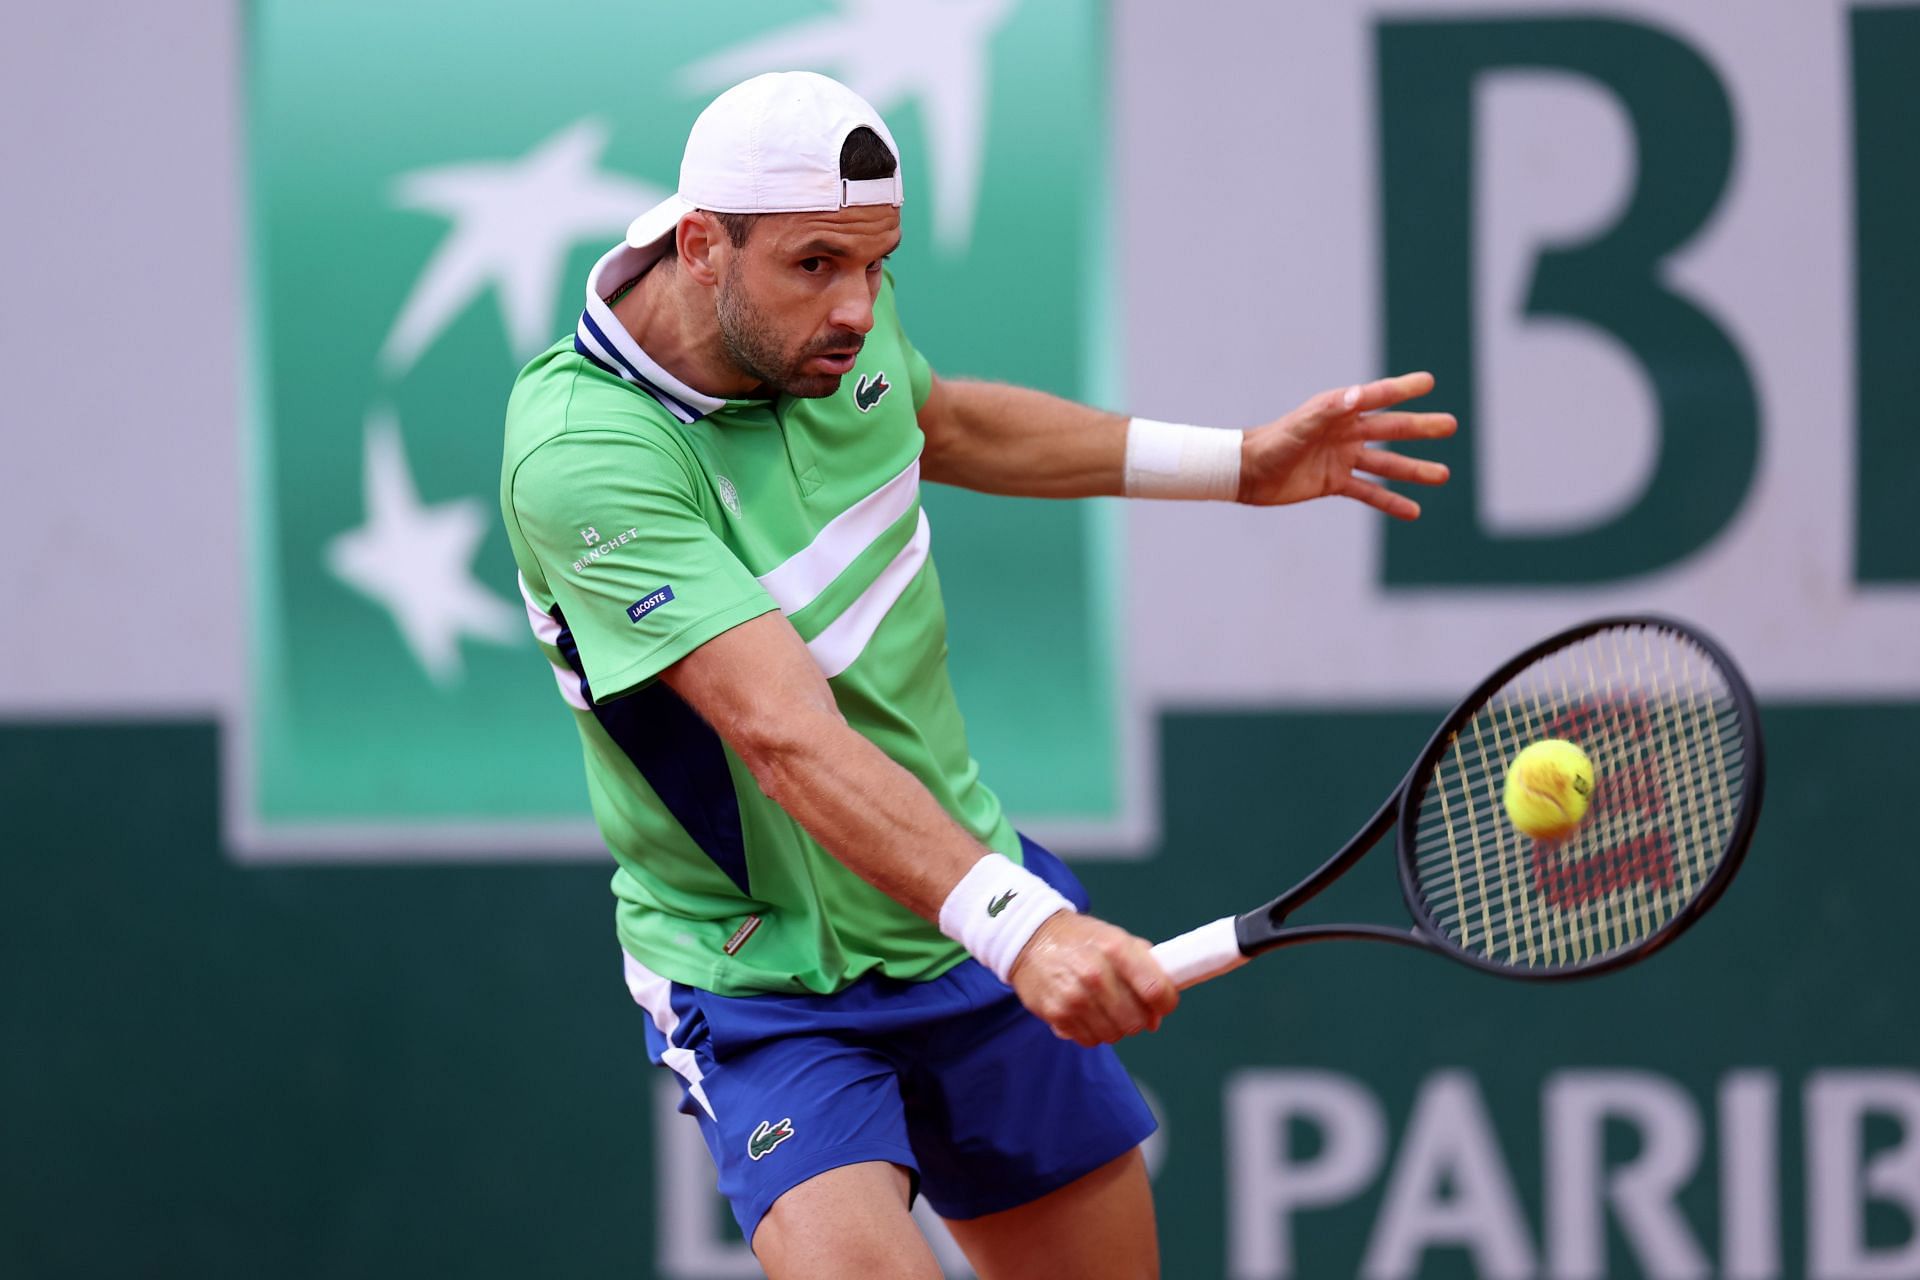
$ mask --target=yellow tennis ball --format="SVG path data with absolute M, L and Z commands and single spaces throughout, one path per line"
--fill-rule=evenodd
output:
M 1504 805 L 1516 829 L 1538 839 L 1557 840 L 1571 833 L 1585 817 L 1594 785 L 1593 766 L 1587 755 L 1574 743 L 1561 739 L 1546 739 L 1532 743 L 1517 754 L 1507 769 L 1504 787 Z

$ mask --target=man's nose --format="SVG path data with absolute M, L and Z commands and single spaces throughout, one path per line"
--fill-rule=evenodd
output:
M 835 328 L 864 335 L 872 330 L 874 322 L 874 298 L 864 282 L 858 282 L 839 292 L 829 316 L 829 323 Z

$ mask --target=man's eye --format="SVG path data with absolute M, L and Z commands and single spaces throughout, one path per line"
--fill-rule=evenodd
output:
M 802 270 L 811 273 L 816 273 L 824 267 L 824 259 L 817 257 L 811 257 L 801 261 L 799 265 Z

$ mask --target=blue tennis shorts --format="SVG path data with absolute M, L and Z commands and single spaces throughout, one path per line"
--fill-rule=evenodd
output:
M 916 1188 L 944 1218 L 968 1219 L 1021 1205 L 1057 1189 L 1131 1150 L 1153 1132 L 1157 1123 L 1110 1046 L 1088 1049 L 1058 1038 L 991 974 L 971 958 L 934 981 L 916 983 L 871 976 L 834 995 L 724 997 L 665 980 L 628 958 L 626 976 L 634 997 L 651 1015 L 646 1031 L 651 1059 L 676 1072 L 684 1088 L 680 1110 L 697 1118 L 718 1169 L 718 1183 L 748 1241 L 775 1200 L 792 1187 L 832 1168 L 865 1161 L 889 1161 L 909 1169 Z M 1086 891 L 1063 862 L 1023 837 L 1026 865 L 1085 910 Z

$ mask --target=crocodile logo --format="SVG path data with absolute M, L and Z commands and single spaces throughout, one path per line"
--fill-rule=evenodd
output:
M 997 917 L 1017 894 L 1017 891 L 1009 890 L 999 897 L 989 902 L 986 909 L 989 917 Z
M 874 376 L 870 382 L 866 375 L 861 375 L 854 392 L 854 398 L 861 413 L 871 411 L 891 388 L 884 371 Z
M 749 1137 L 748 1153 L 751 1160 L 758 1161 L 794 1134 L 790 1117 L 775 1122 L 761 1121 Z

